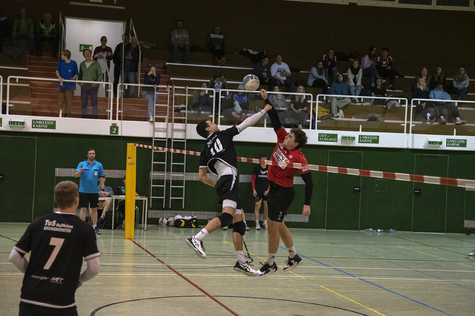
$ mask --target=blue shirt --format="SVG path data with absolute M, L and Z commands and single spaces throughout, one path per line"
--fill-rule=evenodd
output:
M 67 64 L 64 60 L 60 60 L 58 63 L 56 70 L 59 72 L 61 78 L 68 80 L 72 79 L 75 75 L 78 75 L 78 68 L 77 63 L 73 60 L 69 60 L 71 61 Z M 64 90 L 75 90 L 76 88 L 76 83 L 72 82 L 63 82 L 62 86 L 58 81 L 58 88 Z
M 104 186 L 104 189 L 102 191 L 107 192 L 109 192 L 109 195 L 107 196 L 110 196 L 114 195 L 113 189 L 109 186 Z M 97 188 L 99 193 L 100 190 L 101 191 L 101 188 L 99 184 L 98 184 Z
M 104 173 L 102 164 L 100 162 L 96 161 L 91 165 L 88 160 L 86 160 L 79 163 L 76 172 L 80 170 L 80 169 L 84 167 L 84 171 L 81 174 L 80 179 L 79 192 L 83 193 L 98 194 L 98 181 L 99 177 L 104 177 Z

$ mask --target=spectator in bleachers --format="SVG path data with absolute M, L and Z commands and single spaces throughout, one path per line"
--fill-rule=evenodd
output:
M 171 35 L 172 53 L 172 62 L 178 62 L 178 51 L 183 50 L 185 54 L 185 63 L 191 63 L 190 54 L 190 40 L 188 32 L 183 28 L 183 20 L 178 20 L 176 24 L 176 28 L 172 31 Z
M 344 113 L 341 109 L 345 106 L 351 102 L 351 99 L 347 97 L 331 97 L 331 114 L 333 118 L 343 117 Z M 349 83 L 344 81 L 342 72 L 337 76 L 337 80 L 333 83 L 332 82 L 331 90 L 330 94 L 335 95 L 340 95 L 345 96 L 349 95 Z
M 143 95 L 148 101 L 148 118 L 149 122 L 154 122 L 154 109 L 156 98 L 156 92 L 154 87 L 143 87 Z M 144 85 L 150 85 L 159 86 L 161 78 L 159 72 L 158 74 L 155 66 L 151 66 L 148 72 L 144 76 Z
M 271 103 L 277 112 L 279 116 L 280 120 L 284 125 L 286 122 L 287 117 L 289 117 L 289 113 L 288 110 L 289 110 L 287 102 L 285 95 L 281 94 L 269 94 L 268 98 Z M 274 92 L 280 92 L 279 86 L 275 86 L 273 89 Z
M 0 7 L 0 52 L 3 51 L 3 42 L 4 38 L 9 36 L 10 35 L 9 28 L 10 30 L 10 25 L 7 17 L 3 15 L 3 9 L 4 8 Z
M 99 62 L 102 71 L 104 75 L 104 78 L 105 82 L 109 82 L 110 62 L 110 61 L 114 59 L 114 56 L 111 47 L 107 46 L 107 38 L 106 36 L 102 36 L 100 40 L 101 41 L 101 45 L 96 47 L 94 50 L 93 57 L 94 60 Z M 108 92 L 109 86 L 106 86 L 105 95 L 107 98 L 108 96 Z
M 224 35 L 220 33 L 220 26 L 215 26 L 213 31 L 209 36 L 207 40 L 207 44 L 210 51 L 215 57 L 219 65 L 224 65 L 226 61 L 225 62 L 224 51 L 225 44 L 224 39 Z
M 47 12 L 44 14 L 43 19 L 40 23 L 39 21 L 36 32 L 36 44 L 35 42 L 36 50 L 36 56 L 42 56 L 43 41 L 51 42 L 52 48 L 52 56 L 57 59 L 58 45 L 58 25 L 51 21 L 52 17 L 51 13 Z
M 445 109 L 450 112 L 455 119 L 456 120 L 455 124 L 460 125 L 465 124 L 465 121 L 461 120 L 457 106 L 451 102 L 444 103 L 436 103 L 438 111 L 438 114 L 431 118 L 431 123 L 433 123 L 439 116 L 440 120 L 440 124 L 444 125 L 447 123 L 445 117 L 444 119 L 443 110 Z M 439 83 L 430 93 L 430 99 L 441 100 L 451 100 L 450 95 L 444 91 L 442 83 Z
M 222 114 L 226 120 L 240 122 L 245 120 L 249 111 L 249 103 L 248 96 L 244 91 L 244 87 L 241 83 L 238 88 L 240 91 L 232 95 L 232 103 L 230 103 L 231 106 L 223 110 Z
M 330 83 L 334 82 L 337 78 L 338 72 L 336 64 L 337 62 L 337 58 L 335 54 L 333 49 L 331 49 L 325 54 L 324 54 L 322 59 L 325 73 L 325 76 Z
M 412 95 L 412 98 L 423 99 L 429 99 L 429 91 L 427 87 L 426 81 L 422 76 L 420 77 L 419 77 L 417 82 L 416 87 L 414 87 Z M 416 115 L 420 113 L 422 119 L 429 121 L 428 115 L 430 117 L 429 106 L 428 102 L 420 101 L 416 104 L 415 112 Z
M 195 90 L 192 97 L 191 104 L 191 108 L 194 110 L 198 111 L 211 112 L 213 103 L 212 102 L 213 98 L 208 94 L 209 90 L 205 90 L 208 88 L 208 84 L 204 81 L 201 85 L 202 90 Z
M 28 39 L 29 47 L 30 54 L 33 55 L 35 50 L 34 22 L 31 18 L 27 16 L 27 10 L 23 7 L 19 12 L 19 17 L 15 18 L 12 29 L 11 40 L 11 45 L 16 47 L 18 44 L 18 39 L 23 38 Z
M 271 85 L 271 81 L 270 80 L 272 76 L 271 75 L 269 63 L 269 58 L 267 55 L 263 57 L 261 62 L 256 63 L 253 69 L 253 74 L 257 76 L 259 79 L 261 84 L 266 84 L 270 86 Z
M 92 52 L 88 49 L 83 50 L 83 55 L 85 59 L 79 66 L 79 74 L 78 79 L 85 81 L 91 81 L 102 82 L 103 76 L 101 68 L 98 62 L 94 61 L 92 58 Z M 78 83 L 81 87 L 81 110 L 82 118 L 87 118 L 87 106 L 89 97 L 90 97 L 92 110 L 92 118 L 97 120 L 98 116 L 98 110 L 97 106 L 98 100 L 98 91 L 99 85 L 90 83 Z
M 416 84 L 418 83 L 420 78 L 422 78 L 425 82 L 426 86 L 428 87 L 430 82 L 430 78 L 428 74 L 428 71 L 426 67 L 423 67 L 421 70 L 421 71 L 417 77 L 416 75 Z
M 289 66 L 284 62 L 282 60 L 282 55 L 278 54 L 276 56 L 276 62 L 272 65 L 270 69 L 271 75 L 273 79 L 273 86 L 278 86 L 285 85 L 288 92 L 293 92 L 295 85 L 290 78 L 291 74 Z
M 381 77 L 378 77 L 376 80 L 375 85 L 372 89 L 371 96 L 376 97 L 387 97 L 388 95 L 386 89 L 382 86 L 383 81 Z M 386 103 L 386 100 L 384 99 L 373 99 L 373 104 L 376 105 L 383 105 L 383 107 Z
M 383 48 L 380 55 L 377 58 L 377 67 L 379 75 L 381 78 L 385 77 L 389 77 L 390 87 L 391 90 L 393 87 L 394 81 L 396 76 L 402 76 L 394 69 L 393 62 L 393 58 L 388 54 L 388 50 L 387 48 Z
M 301 85 L 299 85 L 296 92 L 303 94 L 301 95 L 292 95 L 290 103 L 290 107 L 289 116 L 297 120 L 298 122 L 298 127 L 300 128 L 309 126 L 309 102 L 308 104 L 307 96 L 303 95 L 305 93 L 305 88 Z
M 429 90 L 431 91 L 436 88 L 439 84 L 442 84 L 443 88 L 443 90 L 446 90 L 447 89 L 446 78 L 443 71 L 442 67 L 438 66 L 436 69 L 435 74 L 431 77 L 429 86 Z
M 369 53 L 363 57 L 361 65 L 361 67 L 363 70 L 363 75 L 371 78 L 371 86 L 375 85 L 376 78 L 379 76 L 378 71 L 376 67 L 377 63 L 376 58 L 376 47 L 372 46 L 369 49 Z
M 227 89 L 227 82 L 225 74 L 221 72 L 216 76 L 211 77 L 208 87 L 214 89 L 215 93 L 215 111 L 218 112 L 219 110 L 219 91 L 222 89 Z
M 139 52 L 138 41 L 136 37 L 131 37 L 131 43 L 125 46 L 124 51 L 124 83 L 130 83 L 137 84 L 137 75 L 139 59 Z M 124 97 L 128 98 L 132 98 L 135 90 L 135 86 L 129 86 L 125 92 Z
M 71 57 L 71 53 L 68 49 L 61 52 L 61 59 L 58 63 L 55 73 L 59 81 L 58 84 L 58 104 L 64 118 L 70 116 L 72 105 L 72 101 L 74 92 L 76 88 L 76 83 L 72 82 L 64 82 L 64 80 L 76 80 L 78 76 L 78 67 L 75 61 L 70 59 Z
M 460 98 L 461 100 L 465 100 L 469 84 L 469 78 L 466 72 L 464 67 L 460 67 L 458 72 L 456 74 L 453 79 L 453 88 L 452 93 L 457 94 L 457 98 Z
M 351 95 L 356 96 L 360 95 L 362 89 L 362 85 L 361 81 L 363 74 L 362 70 L 359 65 L 359 63 L 356 59 L 352 62 L 352 66 L 348 69 L 347 74 L 350 92 Z
M 114 84 L 113 82 L 114 97 L 117 97 L 117 88 L 121 74 L 122 70 L 122 64 L 124 60 L 123 58 L 123 54 L 124 46 L 128 45 L 129 43 L 129 37 L 127 34 L 123 34 L 123 42 L 118 44 L 115 49 L 113 54 L 114 70 Z
M 326 76 L 323 66 L 323 61 L 318 61 L 316 65 L 316 66 L 311 68 L 307 83 L 307 85 L 313 87 L 320 88 L 322 89 L 322 93 L 324 94 L 328 93 L 328 89 L 329 83 Z

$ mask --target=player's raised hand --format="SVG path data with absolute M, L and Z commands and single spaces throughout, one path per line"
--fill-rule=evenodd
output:
M 302 215 L 305 216 L 309 216 L 311 212 L 310 206 L 308 205 L 304 205 L 303 208 Z
M 264 99 L 262 100 L 266 100 L 268 98 L 267 93 L 268 92 L 264 89 L 261 89 L 260 91 L 261 97 Z

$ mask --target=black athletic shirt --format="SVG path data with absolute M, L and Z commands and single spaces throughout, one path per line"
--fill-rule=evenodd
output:
M 268 179 L 267 178 L 268 168 L 267 164 L 265 168 L 262 168 L 260 164 L 259 164 L 254 167 L 252 174 L 256 175 L 255 182 L 255 190 L 256 190 L 258 194 L 262 194 L 268 189 L 269 183 Z
M 34 220 L 14 248 L 22 255 L 31 251 L 30 259 L 24 277 L 21 292 L 21 301 L 32 304 L 50 307 L 63 308 L 74 306 L 75 302 L 74 296 L 76 291 L 83 261 L 91 259 L 100 255 L 97 247 L 95 233 L 91 226 L 73 214 L 66 214 L 54 213 Z
M 219 131 L 212 134 L 208 136 L 206 144 L 200 156 L 200 163 L 199 161 L 200 168 L 204 167 L 208 167 L 209 171 L 214 174 L 217 175 L 214 165 L 218 159 L 219 160 L 237 170 L 237 158 L 235 150 L 233 141 L 233 137 L 239 133 L 238 129 L 235 126 L 230 128 L 223 131 Z

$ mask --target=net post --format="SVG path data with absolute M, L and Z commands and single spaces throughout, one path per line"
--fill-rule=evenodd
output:
M 133 143 L 127 143 L 127 149 L 126 180 L 125 185 L 126 189 L 125 196 L 125 239 L 133 239 L 134 237 L 135 208 L 136 177 L 136 148 Z

